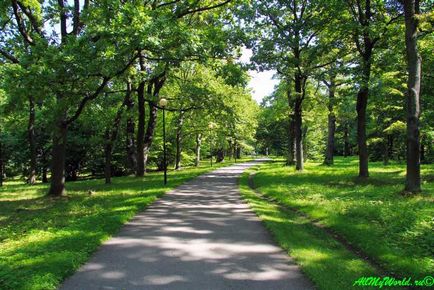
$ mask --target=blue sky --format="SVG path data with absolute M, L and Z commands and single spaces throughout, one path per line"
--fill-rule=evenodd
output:
M 261 72 L 253 71 L 249 71 L 249 75 L 251 76 L 251 80 L 248 87 L 252 89 L 252 96 L 259 104 L 265 96 L 269 95 L 273 92 L 274 86 L 278 84 L 278 80 L 272 79 L 276 71 L 265 71 Z M 242 51 L 242 55 L 240 61 L 245 63 L 249 62 L 252 55 L 252 51 L 243 47 Z

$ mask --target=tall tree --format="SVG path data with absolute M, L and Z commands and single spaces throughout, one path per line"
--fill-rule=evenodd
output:
M 345 19 L 344 26 L 350 29 L 349 34 L 352 38 L 354 44 L 359 55 L 358 63 L 359 67 L 358 77 L 359 89 L 357 95 L 357 103 L 356 107 L 357 115 L 357 139 L 359 155 L 359 177 L 365 178 L 369 176 L 368 162 L 369 160 L 367 141 L 366 125 L 367 121 L 367 110 L 373 61 L 374 51 L 380 41 L 385 41 L 389 25 L 393 23 L 401 15 L 395 11 L 393 6 L 388 7 L 385 1 L 381 0 L 346 0 L 349 13 L 351 18 Z
M 288 85 L 293 84 L 293 89 L 288 90 L 288 95 L 291 100 L 293 115 L 295 142 L 296 170 L 303 170 L 303 113 L 302 105 L 306 95 L 306 87 L 308 79 L 314 71 L 327 63 L 326 55 L 327 51 L 325 44 L 321 42 L 320 34 L 333 19 L 327 12 L 327 4 L 322 1 L 297 1 L 254 1 L 251 5 L 250 13 L 247 19 L 253 24 L 248 29 L 252 39 L 250 45 L 253 49 L 254 55 L 252 59 L 257 65 L 259 69 L 276 69 L 282 79 L 288 80 Z M 241 12 L 242 16 L 247 13 Z
M 405 34 L 406 52 L 408 72 L 407 91 L 407 169 L 405 190 L 414 193 L 421 191 L 420 162 L 420 151 L 419 128 L 420 106 L 421 69 L 421 58 L 418 49 L 417 41 L 418 33 L 418 16 L 420 13 L 419 0 L 403 0 L 404 7 L 405 23 Z

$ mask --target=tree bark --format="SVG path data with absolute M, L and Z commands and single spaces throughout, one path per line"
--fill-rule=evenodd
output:
M 369 39 L 365 35 L 365 50 L 363 55 L 362 66 L 362 80 L 360 88 L 358 92 L 357 99 L 357 104 L 356 108 L 357 112 L 357 138 L 359 154 L 359 177 L 364 178 L 369 177 L 369 173 L 368 166 L 369 157 L 367 145 L 366 129 L 367 115 L 367 107 L 369 92 L 369 84 L 371 72 L 371 67 L 372 45 Z
M 37 158 L 35 134 L 35 105 L 34 100 L 32 96 L 30 96 L 29 99 L 29 109 L 28 132 L 28 137 L 30 157 L 30 164 L 28 180 L 28 184 L 32 185 L 35 184 L 36 180 L 37 168 Z
M 297 100 L 295 103 L 294 112 L 294 126 L 295 140 L 295 144 L 296 170 L 298 171 L 302 171 L 304 167 L 303 156 L 303 149 L 302 128 L 302 117 L 301 100 Z
M 335 82 L 336 75 L 333 71 L 330 74 L 330 83 L 326 83 L 328 90 L 329 94 L 328 103 L 328 135 L 326 151 L 324 163 L 326 165 L 333 165 L 334 161 L 334 148 L 335 140 L 336 122 L 336 118 L 334 112 L 335 97 L 336 87 L 336 80 Z
M 155 101 L 149 101 L 150 114 L 147 128 L 146 133 L 144 139 L 144 170 L 146 171 L 147 164 L 149 152 L 153 141 L 156 126 L 157 122 L 157 114 L 158 110 L 157 105 L 157 101 L 159 93 L 163 86 L 166 80 L 166 72 L 163 72 L 162 74 L 152 79 L 148 85 L 147 91 L 149 96 L 152 96 Z
M 201 147 L 202 137 L 201 133 L 197 133 L 196 138 L 195 156 L 195 165 L 197 168 L 200 164 L 201 154 Z
M 146 133 L 145 135 L 144 142 L 143 150 L 144 154 L 143 153 L 144 160 L 143 158 L 144 164 L 144 170 L 146 171 L 149 153 L 153 142 L 155 130 L 157 122 L 157 116 L 158 108 L 156 107 L 156 103 L 152 101 L 149 102 L 149 107 L 150 111 L 149 116 Z
M 64 195 L 65 191 L 65 170 L 66 148 L 66 143 L 68 127 L 65 120 L 65 114 L 62 114 L 62 117 L 56 122 L 56 126 L 54 130 L 53 139 L 52 155 L 51 168 L 51 183 L 48 195 L 55 196 L 59 196 Z
M 175 166 L 175 170 L 177 170 L 181 168 L 181 162 L 182 142 L 182 128 L 184 120 L 184 112 L 181 111 L 179 117 L 176 130 L 176 147 Z
M 344 157 L 346 157 L 350 155 L 350 148 L 349 135 L 349 131 L 348 124 L 345 124 L 344 129 Z
M 136 156 L 136 177 L 143 177 L 145 170 L 144 141 L 145 137 L 145 83 L 143 80 L 138 86 L 137 92 L 138 104 L 138 124 L 137 133 Z
M 135 140 L 134 141 L 135 135 L 134 137 L 135 131 L 135 126 L 134 119 L 131 114 L 134 107 L 134 104 L 130 96 L 129 102 L 128 100 L 127 107 L 128 115 L 126 127 L 126 145 L 127 161 L 127 165 L 131 173 L 135 171 L 137 167 L 136 151 Z
M 357 138 L 359 154 L 359 177 L 369 177 L 368 164 L 368 157 L 369 159 L 368 153 L 366 135 L 366 113 L 368 94 L 368 88 L 365 87 L 360 89 L 358 93 L 357 104 Z
M 2 141 L 0 138 L 0 186 L 3 186 L 4 171 L 3 170 L 4 166 L 3 161 L 3 156 L 2 145 Z
M 111 182 L 111 168 L 112 152 L 113 146 L 111 138 L 109 129 L 106 129 L 105 136 L 106 142 L 104 147 L 105 159 L 105 172 L 104 170 L 105 176 L 105 182 L 106 184 L 110 184 Z
M 389 164 L 390 154 L 389 150 L 390 144 L 390 137 L 388 134 L 385 138 L 384 145 L 383 163 L 384 165 L 388 165 Z
M 122 117 L 124 106 L 127 106 L 130 101 L 130 98 L 132 91 L 131 83 L 129 81 L 127 84 L 126 93 L 123 102 L 119 108 L 117 112 L 112 127 L 106 129 L 106 133 L 105 156 L 105 183 L 110 185 L 112 173 L 111 171 L 112 165 L 111 163 L 114 144 L 117 138 Z
M 224 150 L 223 148 L 219 148 L 217 151 L 216 162 L 219 163 L 224 161 Z
M 405 35 L 406 45 L 406 52 L 408 73 L 407 92 L 407 165 L 407 169 L 405 190 L 414 193 L 421 192 L 420 159 L 419 121 L 420 113 L 420 96 L 421 74 L 421 58 L 418 51 L 417 42 L 417 38 L 418 34 L 417 30 L 418 24 L 417 14 L 419 14 L 419 0 L 406 0 L 404 3 L 405 25 L 406 29 Z

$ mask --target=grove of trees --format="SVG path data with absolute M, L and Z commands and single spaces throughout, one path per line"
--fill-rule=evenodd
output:
M 432 31 L 434 17 L 432 1 L 364 0 L 325 1 L 311 0 L 186 0 L 120 1 L 62 0 L 54 1 L 32 0 L 10 0 L 0 3 L 0 185 L 4 178 L 21 176 L 30 186 L 39 180 L 50 183 L 49 195 L 59 196 L 65 193 L 65 180 L 76 180 L 81 176 L 104 176 L 107 184 L 113 176 L 133 174 L 143 177 L 148 169 L 164 169 L 160 98 L 167 98 L 168 163 L 178 170 L 184 165 L 199 165 L 201 158 L 215 156 L 217 161 L 259 151 L 285 155 L 289 164 L 302 171 L 305 159 L 322 159 L 326 165 L 333 165 L 333 155 L 359 156 L 359 177 L 369 177 L 369 160 L 405 160 L 407 167 L 406 190 L 413 193 L 421 191 L 420 162 L 434 162 L 434 100 L 433 96 L 434 38 Z M 265 98 L 259 107 L 248 89 L 248 68 L 275 71 L 280 82 L 273 94 Z M 244 46 L 253 51 L 250 67 L 238 61 Z

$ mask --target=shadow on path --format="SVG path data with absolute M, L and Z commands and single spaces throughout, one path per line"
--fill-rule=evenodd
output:
M 299 269 L 281 249 L 275 245 L 270 236 L 257 217 L 242 200 L 238 192 L 237 178 L 245 169 L 256 164 L 256 161 L 223 168 L 201 176 L 181 186 L 170 192 L 124 226 L 117 236 L 104 243 L 97 253 L 74 275 L 65 281 L 61 288 L 65 290 L 76 289 L 215 289 L 312 289 L 312 285 L 301 273 Z

